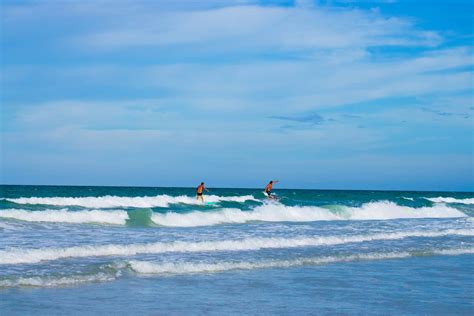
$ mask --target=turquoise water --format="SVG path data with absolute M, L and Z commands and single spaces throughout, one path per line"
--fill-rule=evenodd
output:
M 275 190 L 279 201 L 265 199 L 261 189 L 211 189 L 204 199 L 212 205 L 197 202 L 192 188 L 138 188 L 39 186 L 0 186 L 0 309 L 5 315 L 104 314 L 295 314 L 472 314 L 474 310 L 474 220 L 474 193 L 443 192 Z

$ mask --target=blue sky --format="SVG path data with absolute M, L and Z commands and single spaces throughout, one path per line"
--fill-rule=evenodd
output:
M 281 187 L 298 188 L 444 190 L 474 190 L 473 14 L 471 1 L 350 1 L 254 1 L 248 0 L 156 1 L 2 1 L 1 50 L 1 182 L 11 184 L 43 184 L 192 186 L 201 181 L 216 187 L 261 187 L 270 179 L 280 179 Z

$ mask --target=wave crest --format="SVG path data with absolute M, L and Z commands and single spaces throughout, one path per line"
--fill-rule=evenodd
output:
M 212 273 L 223 272 L 233 270 L 248 270 L 270 268 L 286 268 L 295 266 L 310 265 L 325 264 L 342 262 L 398 259 L 421 255 L 453 255 L 474 254 L 474 249 L 470 248 L 462 249 L 458 249 L 436 250 L 422 253 L 400 252 L 357 254 L 341 256 L 333 256 L 309 258 L 301 258 L 289 260 L 279 260 L 255 262 L 231 262 L 209 263 L 165 263 L 159 264 L 151 262 L 134 260 L 126 262 L 132 270 L 140 274 L 156 275 L 163 274 L 179 274 L 202 273 Z
M 161 195 L 156 196 L 131 197 L 111 196 L 89 197 L 43 197 L 15 198 L 3 199 L 5 200 L 19 204 L 45 205 L 64 206 L 79 206 L 89 208 L 106 208 L 129 207 L 145 208 L 160 207 L 167 207 L 171 204 L 183 204 L 198 205 L 203 203 L 192 197 L 183 195 L 179 196 Z M 205 198 L 207 202 L 213 202 L 217 203 L 222 201 L 243 203 L 250 200 L 255 201 L 259 201 L 251 195 L 237 196 L 225 196 L 207 195 Z
M 103 273 L 97 273 L 99 274 L 87 275 L 68 276 L 60 277 L 39 276 L 31 277 L 23 277 L 0 280 L 0 288 L 19 287 L 52 287 L 69 286 L 87 283 L 104 282 L 115 280 L 117 276 L 110 275 Z
M 198 242 L 192 242 L 178 241 L 165 243 L 161 242 L 153 243 L 124 245 L 116 244 L 92 246 L 80 246 L 65 248 L 17 249 L 0 250 L 0 264 L 28 264 L 67 258 L 118 256 L 132 256 L 140 254 L 154 254 L 170 252 L 207 252 L 230 251 L 253 251 L 263 249 L 289 248 L 319 246 L 325 246 L 349 243 L 357 243 L 381 240 L 394 240 L 415 237 L 439 237 L 449 235 L 474 236 L 474 230 L 460 229 L 457 230 L 451 229 L 434 232 L 418 231 L 375 234 L 371 235 L 341 236 L 305 237 L 293 238 L 249 238 L 238 240 L 204 241 Z
M 249 270 L 271 268 L 288 268 L 296 266 L 328 264 L 344 262 L 400 259 L 418 256 L 437 255 L 458 256 L 456 255 L 474 254 L 474 248 L 454 248 L 417 252 L 394 252 L 382 253 L 348 254 L 344 255 L 300 258 L 285 260 L 278 260 L 227 262 L 208 263 L 198 262 L 170 262 L 158 263 L 146 261 L 132 260 L 115 262 L 101 266 L 100 270 L 106 271 L 88 275 L 76 275 L 55 277 L 53 276 L 41 276 L 23 277 L 0 279 L 0 288 L 23 287 L 51 287 L 68 286 L 86 283 L 113 281 L 123 275 L 123 272 L 131 270 L 137 274 L 154 276 L 153 275 L 189 274 L 204 273 L 217 273 L 238 270 Z
M 0 210 L 0 218 L 4 218 L 32 222 L 42 222 L 65 223 L 98 223 L 114 225 L 125 225 L 129 217 L 126 211 L 120 210 L 111 210 L 103 211 L 99 210 L 77 211 L 69 211 L 65 209 L 59 210 L 54 210 L 32 211 L 13 209 L 8 209 L 6 210 Z
M 425 199 L 435 203 L 450 203 L 469 204 L 474 204 L 474 198 L 456 199 L 458 198 L 448 197 L 437 197 L 435 198 L 425 198 Z
M 303 222 L 318 221 L 341 220 L 382 220 L 406 218 L 436 218 L 465 217 L 466 215 L 458 210 L 444 205 L 440 205 L 429 207 L 414 208 L 406 206 L 401 206 L 389 201 L 380 201 L 363 204 L 359 207 L 338 206 L 334 207 L 298 206 L 286 206 L 282 204 L 266 204 L 256 207 L 250 211 L 244 211 L 237 209 L 224 209 L 212 212 L 205 212 L 197 211 L 189 213 L 178 213 L 170 212 L 163 214 L 153 214 L 152 219 L 156 224 L 164 226 L 187 227 L 212 225 L 221 224 L 229 224 L 244 223 L 252 221 L 275 222 Z
M 405 218 L 437 218 L 466 217 L 467 215 L 456 209 L 445 205 L 436 205 L 432 207 L 426 207 L 414 208 L 406 206 L 401 206 L 389 201 L 381 201 L 363 204 L 359 207 L 351 207 L 338 205 L 325 207 L 309 206 L 286 206 L 282 204 L 265 204 L 246 211 L 234 208 L 226 208 L 213 211 L 195 211 L 187 213 L 168 212 L 164 213 L 155 213 L 148 209 L 128 211 L 122 210 L 89 210 L 79 211 L 55 210 L 33 211 L 14 209 L 0 210 L 0 218 L 7 218 L 33 222 L 84 223 L 98 223 L 116 225 L 135 224 L 143 226 L 156 224 L 161 226 L 178 227 L 188 227 L 205 226 L 221 224 L 238 224 L 255 221 L 266 222 L 303 222 L 341 220 L 385 220 Z

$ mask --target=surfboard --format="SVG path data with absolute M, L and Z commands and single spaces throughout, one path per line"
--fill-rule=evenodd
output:
M 263 191 L 263 194 L 268 198 L 272 200 L 277 200 L 279 199 L 277 195 L 275 194 L 269 195 L 267 192 Z
M 212 206 L 217 204 L 217 202 L 205 202 L 204 204 L 207 206 Z

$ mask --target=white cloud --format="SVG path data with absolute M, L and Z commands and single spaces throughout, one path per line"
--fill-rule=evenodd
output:
M 376 11 L 365 11 L 353 9 L 337 9 L 326 6 L 307 5 L 307 1 L 293 7 L 262 6 L 252 5 L 252 1 L 203 1 L 196 5 L 192 2 L 178 2 L 177 6 L 171 1 L 162 2 L 138 1 L 122 1 L 66 2 L 47 1 L 24 5 L 9 5 L 4 7 L 3 20 L 5 29 L 11 32 L 31 29 L 41 33 L 47 20 L 49 36 L 70 30 L 66 38 L 60 39 L 67 44 L 75 43 L 75 49 L 97 51 L 113 51 L 131 47 L 162 47 L 192 45 L 213 53 L 239 52 L 251 52 L 269 50 L 290 52 L 294 51 L 343 48 L 361 48 L 384 45 L 435 46 L 443 40 L 436 32 L 419 30 L 411 20 L 384 16 Z M 79 30 L 73 25 L 82 25 Z
M 302 111 L 322 109 L 384 98 L 411 96 L 421 97 L 425 95 L 451 93 L 472 89 L 472 73 L 468 71 L 444 71 L 472 65 L 472 58 L 467 48 L 430 51 L 418 57 L 384 61 L 374 61 L 366 57 L 356 60 L 338 59 L 333 56 L 323 56 L 309 60 L 252 62 L 233 64 L 181 64 L 134 66 L 82 66 L 65 68 L 23 67 L 16 71 L 14 67 L 6 70 L 5 86 L 19 89 L 24 81 L 40 73 L 45 75 L 31 89 L 51 89 L 49 82 L 54 79 L 56 95 L 61 93 L 62 84 L 66 89 L 91 89 L 97 86 L 120 90 L 153 92 L 166 90 L 166 96 L 153 100 L 122 101 L 98 102 L 97 106 L 91 101 L 88 107 L 104 108 L 103 115 L 109 121 L 127 116 L 120 110 L 127 104 L 152 104 L 165 112 L 194 115 L 194 111 L 205 111 L 207 115 L 234 114 L 240 113 L 259 118 L 271 115 L 280 115 Z M 79 111 L 79 102 L 51 102 L 42 110 L 35 111 L 35 107 L 28 107 L 30 120 L 37 120 L 46 115 L 78 118 L 76 114 L 69 114 L 69 108 Z M 149 120 L 138 120 L 145 125 Z M 42 81 L 47 82 L 42 88 Z M 34 93 L 42 94 L 40 90 Z
M 34 27 L 48 19 L 53 30 L 62 26 L 65 20 L 75 21 L 84 27 L 71 33 L 55 35 L 54 40 L 64 43 L 76 43 L 74 54 L 100 57 L 101 64 L 59 66 L 11 66 L 5 70 L 5 87 L 17 89 L 29 78 L 37 77 L 39 82 L 32 89 L 39 89 L 38 94 L 51 87 L 50 81 L 73 92 L 100 86 L 110 93 L 114 89 L 122 91 L 164 91 L 172 96 L 170 103 L 190 108 L 222 110 L 243 110 L 264 113 L 277 106 L 280 111 L 294 111 L 334 106 L 396 96 L 422 95 L 442 91 L 452 92 L 469 88 L 471 76 L 467 71 L 444 74 L 428 73 L 472 64 L 472 54 L 467 48 L 447 49 L 421 53 L 416 57 L 402 57 L 392 60 L 380 60 L 369 52 L 370 46 L 413 45 L 428 48 L 441 42 L 439 34 L 418 28 L 410 19 L 383 16 L 378 12 L 315 6 L 278 7 L 272 6 L 240 5 L 240 0 L 217 5 L 215 1 L 203 2 L 202 6 L 184 10 L 169 3 L 160 4 L 138 1 L 102 2 L 40 3 L 30 6 L 18 6 L 7 9 L 5 14 L 9 32 L 15 33 L 15 26 L 23 28 Z M 114 60 L 114 54 L 133 47 L 157 56 L 144 60 L 145 66 L 130 65 L 130 61 L 141 56 L 130 55 L 126 65 Z M 242 61 L 226 61 L 227 56 L 267 53 L 271 58 L 263 59 L 257 57 Z M 188 62 L 172 59 L 175 54 L 192 59 Z M 103 64 L 104 57 L 111 53 L 111 64 Z M 271 59 L 272 54 L 284 53 L 283 58 Z M 65 54 L 71 53 L 70 47 L 61 47 Z M 66 95 L 57 98 L 71 99 Z
M 76 37 L 77 47 L 96 50 L 115 50 L 130 47 L 153 47 L 193 45 L 214 53 L 223 52 L 252 52 L 265 50 L 284 51 L 294 51 L 343 48 L 360 48 L 385 45 L 393 46 L 435 46 L 443 40 L 436 32 L 418 30 L 410 20 L 395 18 L 386 18 L 376 12 L 353 10 L 338 10 L 325 7 L 311 7 L 305 6 L 287 7 L 231 6 L 204 10 L 170 12 L 161 10 L 136 12 L 134 16 L 118 12 L 116 18 L 120 19 L 121 23 L 110 25 L 106 23 L 93 32 Z M 107 14 L 106 21 L 111 17 Z
M 348 62 L 344 60 L 334 60 L 332 57 L 299 61 L 276 61 L 210 65 L 188 64 L 163 65 L 132 68 L 117 68 L 117 76 L 129 78 L 129 85 L 137 85 L 170 91 L 190 107 L 203 108 L 246 110 L 252 109 L 256 112 L 267 112 L 277 104 L 279 111 L 289 111 L 330 107 L 382 98 L 410 96 L 419 96 L 432 93 L 452 92 L 470 89 L 472 76 L 470 72 L 438 73 L 443 70 L 472 65 L 472 60 L 468 50 L 462 49 L 432 51 L 421 57 L 381 62 L 377 62 L 366 59 Z

